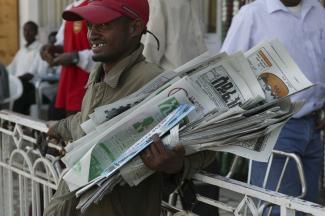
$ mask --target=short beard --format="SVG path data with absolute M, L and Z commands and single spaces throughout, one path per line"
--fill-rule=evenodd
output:
M 112 62 L 116 62 L 123 56 L 124 52 L 120 51 L 121 52 L 116 53 L 113 55 L 104 55 L 106 54 L 100 55 L 93 55 L 92 57 L 93 61 L 97 62 L 108 63 Z
M 108 60 L 103 56 L 92 56 L 93 61 L 98 62 L 105 62 Z

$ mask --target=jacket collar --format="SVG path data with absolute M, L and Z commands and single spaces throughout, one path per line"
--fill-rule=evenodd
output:
M 269 14 L 270 12 L 270 14 L 274 12 L 282 10 L 283 11 L 288 11 L 288 8 L 285 6 L 284 5 L 280 0 L 266 0 L 267 10 Z
M 279 0 L 266 0 L 267 10 L 269 14 L 270 14 L 277 11 L 282 11 L 289 12 L 289 9 Z M 308 12 L 312 9 L 312 7 L 316 6 L 317 2 L 313 0 L 303 0 L 301 1 L 302 7 L 302 17 L 305 17 Z
M 128 70 L 134 65 L 139 62 L 144 60 L 145 59 L 143 55 L 142 54 L 144 48 L 143 44 L 140 44 L 139 48 L 129 55 L 117 63 L 108 73 L 104 75 L 104 80 L 102 80 L 110 86 L 110 87 L 115 88 L 118 86 L 119 80 L 121 76 L 124 72 Z M 102 64 L 100 64 L 96 71 L 96 74 L 90 82 L 94 82 L 99 79 L 103 72 Z

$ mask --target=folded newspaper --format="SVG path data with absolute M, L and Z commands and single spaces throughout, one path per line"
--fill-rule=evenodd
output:
M 253 48 L 244 54 L 240 52 L 233 55 L 222 53 L 211 57 L 206 53 L 185 64 L 174 71 L 166 71 L 133 94 L 116 102 L 97 108 L 81 126 L 87 135 L 66 146 L 66 156 L 62 159 L 69 171 L 63 176 L 71 191 L 76 191 L 76 196 L 81 197 L 77 208 L 83 212 L 92 204 L 98 202 L 117 185 L 125 182 L 131 186 L 135 186 L 154 172 L 146 167 L 137 155 L 151 143 L 153 134 L 159 134 L 166 146 L 171 148 L 177 144 L 182 144 L 185 148 L 187 155 L 206 150 L 230 152 L 251 159 L 262 161 L 267 161 L 279 135 L 282 127 L 288 119 L 302 107 L 302 102 L 291 103 L 289 96 L 312 86 L 278 40 L 273 40 L 261 44 Z

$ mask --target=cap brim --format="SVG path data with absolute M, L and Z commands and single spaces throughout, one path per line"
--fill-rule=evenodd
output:
M 122 14 L 109 8 L 95 5 L 87 5 L 85 6 L 77 7 L 64 11 L 62 15 L 63 19 L 67 20 L 68 21 L 76 21 L 85 20 L 89 22 L 94 24 L 98 24 L 107 23 L 116 19 L 122 16 Z

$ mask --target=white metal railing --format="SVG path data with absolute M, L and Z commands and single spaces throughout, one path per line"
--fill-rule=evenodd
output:
M 40 150 L 38 148 L 40 144 L 38 138 L 41 134 L 46 132 L 47 128 L 44 122 L 33 120 L 25 116 L 21 116 L 11 112 L 0 111 L 0 210 L 0 216 L 26 215 L 40 216 L 42 211 L 48 204 L 53 192 L 57 187 L 61 171 L 55 164 L 56 158 L 49 156 L 43 157 Z M 217 200 L 213 200 L 203 196 L 197 195 L 198 201 L 208 204 L 229 212 L 236 216 L 244 215 L 245 209 L 252 215 L 259 215 L 258 208 L 255 199 L 281 207 L 281 216 L 288 216 L 295 215 L 295 211 L 299 211 L 317 216 L 325 216 L 325 207 L 296 198 L 285 195 L 224 177 L 203 173 L 199 173 L 194 176 L 193 180 L 208 184 L 212 187 L 215 186 L 241 194 L 243 198 L 236 206 L 232 206 L 227 203 L 223 203 Z M 167 203 L 162 203 L 164 209 L 177 214 L 181 213 L 182 209 L 172 206 Z M 59 148 L 53 145 L 47 144 L 54 148 Z M 193 215 L 185 213 L 179 215 Z
M 26 215 L 41 216 L 43 208 L 47 206 L 53 192 L 57 187 L 61 171 L 55 168 L 53 157 L 51 158 L 43 157 L 37 147 L 39 145 L 37 135 L 46 132 L 47 128 L 44 122 L 37 121 L 9 112 L 0 111 L 0 202 L 0 216 Z
M 230 179 L 234 173 L 239 157 L 235 157 L 230 170 L 226 177 L 224 177 L 207 173 L 199 173 L 195 175 L 193 179 L 196 184 L 206 184 L 228 190 L 236 193 L 239 199 L 242 197 L 242 200 L 236 206 L 206 197 L 199 194 L 196 194 L 197 201 L 213 206 L 236 216 L 247 215 L 259 216 L 262 215 L 269 215 L 273 207 L 280 207 L 281 216 L 288 216 L 295 215 L 295 211 L 299 211 L 316 216 L 325 216 L 325 207 L 299 199 L 304 197 L 307 191 L 304 173 L 301 160 L 298 156 L 292 153 L 287 153 L 275 150 L 273 152 L 270 158 L 262 187 L 259 187 L 249 184 L 250 178 L 248 178 L 248 183 L 245 183 Z M 284 173 L 287 169 L 287 165 L 290 160 L 296 165 L 300 179 L 301 189 L 301 193 L 299 196 L 295 197 L 288 196 L 277 192 L 279 190 L 282 183 Z M 269 177 L 269 172 L 274 156 L 280 156 L 285 158 L 285 162 L 274 192 L 265 188 Z M 180 212 L 180 205 L 177 201 L 179 192 L 177 190 L 169 196 L 169 203 L 163 203 L 162 207 L 171 213 L 167 214 L 167 216 L 172 216 L 176 212 Z M 175 206 L 179 207 L 173 209 Z
M 275 192 L 241 182 L 217 175 L 212 175 L 199 173 L 194 176 L 195 180 L 206 183 L 212 186 L 216 186 L 222 188 L 241 194 L 243 198 L 240 203 L 236 206 L 231 206 L 227 204 L 201 196 L 198 197 L 199 202 L 200 201 L 219 208 L 232 213 L 236 216 L 244 215 L 245 210 L 247 207 L 251 215 L 256 216 L 261 214 L 259 214 L 257 206 L 254 201 L 255 199 L 261 200 L 264 202 L 271 203 L 275 206 L 279 206 L 281 216 L 294 216 L 296 211 L 299 211 L 308 214 L 316 216 L 325 216 L 325 207 L 320 205 L 302 200 L 298 198 L 291 197 L 277 192 Z

